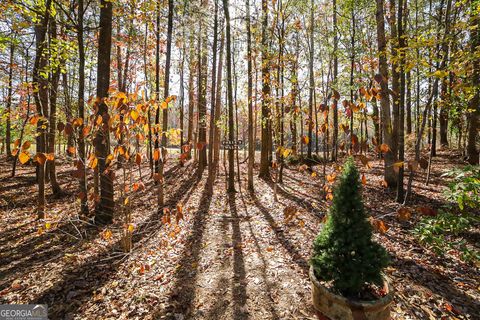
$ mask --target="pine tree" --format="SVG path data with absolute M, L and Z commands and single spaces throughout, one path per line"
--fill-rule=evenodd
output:
M 369 222 L 363 205 L 361 193 L 361 185 L 359 179 L 359 175 L 352 158 L 348 158 L 339 182 L 334 191 L 333 203 L 330 209 L 328 219 L 323 229 L 314 241 L 314 252 L 311 261 L 317 278 L 326 281 L 332 281 L 334 290 L 348 297 L 359 296 L 366 283 L 382 284 L 381 270 L 388 265 L 388 256 L 386 250 L 380 245 L 372 240 L 372 228 Z

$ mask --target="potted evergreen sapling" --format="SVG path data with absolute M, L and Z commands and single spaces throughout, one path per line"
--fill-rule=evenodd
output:
M 388 280 L 382 273 L 389 261 L 387 252 L 382 246 L 372 240 L 372 228 L 365 211 L 362 200 L 360 178 L 352 157 L 346 163 L 334 191 L 333 200 L 326 223 L 314 242 L 313 255 L 311 259 L 310 277 L 312 284 L 312 295 L 314 306 L 319 317 L 325 316 L 333 320 L 355 320 L 359 319 L 372 320 L 390 319 L 390 306 L 393 296 L 393 292 Z

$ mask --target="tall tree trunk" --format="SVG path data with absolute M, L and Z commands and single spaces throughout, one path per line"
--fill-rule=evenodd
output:
M 333 84 L 335 93 L 333 97 L 333 108 L 332 106 L 333 114 L 333 126 L 332 149 L 332 160 L 336 161 L 338 152 L 338 99 L 339 99 L 337 78 L 338 74 L 338 46 L 337 23 L 337 0 L 333 0 L 333 28 L 334 36 L 333 59 Z
M 471 48 L 472 54 L 476 57 L 473 61 L 473 65 L 472 84 L 476 91 L 469 102 L 469 107 L 472 111 L 469 116 L 469 123 L 468 136 L 467 151 L 468 161 L 470 164 L 477 165 L 479 164 L 479 152 L 476 146 L 478 139 L 478 124 L 480 116 L 480 90 L 479 86 L 480 82 L 480 57 L 478 56 L 478 52 L 480 45 L 480 19 L 478 11 L 475 14 L 475 1 L 472 1 L 471 9 L 473 12 L 470 18 L 472 27 L 470 28 L 471 38 Z
M 227 85 L 228 107 L 228 131 L 229 141 L 233 141 L 235 137 L 234 126 L 233 104 L 232 71 L 231 43 L 230 19 L 229 12 L 229 7 L 228 0 L 223 0 L 223 4 L 225 17 L 226 27 L 226 54 L 227 76 Z M 234 177 L 235 173 L 234 170 L 234 151 L 231 147 L 228 151 L 228 160 L 229 164 L 228 181 L 228 192 L 235 192 Z
M 398 17 L 397 21 L 398 29 L 398 45 L 400 49 L 399 55 L 400 55 L 399 63 L 400 71 L 399 105 L 399 121 L 398 144 L 398 158 L 400 162 L 404 162 L 404 129 L 405 107 L 405 89 L 406 85 L 405 64 L 405 51 L 406 43 L 404 35 L 404 9 L 406 9 L 406 0 L 404 5 L 403 0 L 398 0 Z M 404 199 L 404 188 L 403 184 L 404 174 L 404 167 L 403 165 L 399 167 L 397 182 L 397 189 L 396 200 L 398 203 L 402 203 Z
M 396 177 L 393 169 L 393 165 L 395 161 L 395 155 L 392 149 L 392 145 L 393 141 L 391 120 L 390 113 L 390 107 L 388 83 L 388 68 L 386 56 L 386 40 L 385 33 L 384 10 L 384 4 L 383 0 L 376 0 L 376 11 L 377 33 L 377 37 L 379 56 L 379 77 L 381 89 L 380 109 L 383 133 L 383 141 L 388 145 L 389 149 L 385 154 L 384 159 L 384 172 L 385 180 L 390 188 L 393 188 L 396 184 Z
M 246 2 L 246 17 L 247 39 L 247 75 L 248 79 L 247 90 L 248 114 L 248 178 L 247 176 L 248 189 L 252 192 L 254 191 L 253 176 L 253 170 L 255 158 L 255 144 L 253 130 L 253 110 L 252 95 L 253 87 L 252 64 L 251 34 L 250 19 L 250 4 L 248 0 Z
M 206 98 L 207 90 L 207 69 L 208 65 L 207 56 L 207 25 L 201 18 L 200 23 L 200 32 L 199 32 L 201 39 L 199 42 L 200 48 L 199 54 L 198 77 L 198 86 L 197 90 L 198 94 L 198 134 L 198 144 L 201 148 L 198 150 L 199 154 L 198 173 L 198 178 L 201 179 L 204 170 L 207 165 L 207 157 L 206 134 L 207 125 L 206 118 L 206 106 L 207 102 Z M 202 0 L 202 7 L 207 7 L 208 1 L 206 0 Z
M 53 68 L 50 75 L 51 79 L 51 83 L 49 95 L 50 99 L 49 100 L 50 107 L 49 120 L 49 127 L 47 152 L 51 154 L 55 154 L 55 140 L 57 112 L 57 96 L 58 86 L 60 74 L 60 67 L 58 66 Z M 56 173 L 55 158 L 52 160 L 47 160 L 47 167 L 50 183 L 52 188 L 52 192 L 54 196 L 59 196 L 62 192 L 59 183 L 58 184 Z M 57 30 L 55 18 L 50 19 L 50 41 L 51 41 L 57 38 Z
M 158 184 L 158 208 L 159 212 L 163 207 L 164 205 L 164 169 L 167 158 L 167 138 L 166 134 L 168 129 L 168 107 L 163 109 L 162 122 L 162 149 L 161 156 L 159 160 L 158 171 L 159 175 Z M 165 61 L 164 93 L 164 100 L 166 100 L 169 96 L 170 69 L 171 59 L 171 46 L 172 42 L 173 22 L 173 13 L 174 7 L 173 0 L 168 0 L 168 11 L 167 34 L 166 63 Z
M 100 17 L 99 44 L 98 51 L 97 74 L 97 96 L 99 100 L 98 109 L 96 117 L 102 117 L 103 121 L 97 131 L 94 143 L 96 156 L 98 159 L 98 169 L 100 177 L 100 201 L 96 208 L 95 221 L 100 224 L 104 224 L 111 223 L 113 219 L 114 203 L 113 172 L 105 162 L 110 150 L 109 127 L 109 120 L 108 107 L 104 101 L 107 97 L 110 80 L 110 71 L 112 27 L 112 1 L 101 0 Z
M 213 170 L 213 179 L 215 179 L 220 157 L 220 128 L 218 124 L 220 120 L 221 112 L 221 103 L 222 91 L 223 83 L 222 85 L 223 65 L 224 39 L 224 33 L 222 32 L 221 36 L 219 54 L 218 69 L 217 73 L 216 90 L 215 99 L 216 97 L 215 106 L 215 111 L 214 142 L 214 150 L 213 163 L 214 161 Z
M 85 55 L 84 40 L 83 36 L 84 28 L 83 20 L 84 16 L 84 0 L 78 0 L 77 25 L 77 30 L 78 52 L 79 57 L 78 74 L 79 76 L 78 81 L 78 117 L 83 120 L 78 129 L 78 149 L 79 169 L 81 172 L 79 180 L 80 198 L 81 204 L 80 211 L 85 217 L 88 213 L 87 190 L 86 170 L 85 163 L 85 142 L 83 134 L 85 111 L 84 107 L 85 85 Z
M 215 13 L 214 18 L 213 41 L 212 56 L 212 80 L 211 84 L 210 123 L 208 145 L 209 145 L 208 162 L 209 167 L 208 170 L 208 174 L 209 190 L 211 193 L 213 186 L 215 177 L 214 176 L 214 165 L 213 161 L 214 145 L 215 118 L 215 103 L 216 99 L 215 95 L 216 91 L 216 81 L 217 53 L 218 31 L 218 0 L 214 0 Z
M 160 0 L 156 0 L 156 28 L 155 33 L 156 39 L 155 50 L 155 93 L 154 95 L 157 106 L 155 114 L 155 130 L 154 147 L 155 151 L 159 152 L 160 142 L 161 137 L 159 136 L 160 116 L 160 104 L 158 103 L 160 99 Z M 160 170 L 160 166 L 159 159 L 155 159 L 154 164 L 157 175 Z M 157 196 L 160 197 L 160 193 L 158 192 Z
M 353 127 L 354 113 L 353 106 L 355 102 L 354 99 L 354 79 L 355 57 L 355 37 L 356 29 L 355 24 L 356 24 L 354 8 L 352 5 L 351 18 L 352 25 L 351 30 L 352 33 L 351 38 L 351 45 L 350 68 L 350 104 L 349 108 L 350 114 L 350 123 L 349 127 L 350 131 L 349 148 L 351 153 L 353 154 L 353 147 L 354 149 L 353 140 L 353 133 L 354 135 Z
M 388 146 L 391 148 L 396 160 L 398 153 L 398 143 L 399 121 L 399 102 L 400 80 L 400 76 L 398 71 L 398 54 L 399 50 L 398 37 L 398 30 L 396 18 L 396 0 L 390 0 L 390 18 L 391 40 L 392 70 L 391 75 L 392 73 L 392 89 L 393 93 L 392 98 L 392 114 L 393 118 L 392 129 L 392 144 Z
M 189 71 L 188 94 L 189 99 L 188 110 L 188 115 L 187 138 L 187 142 L 189 146 L 188 149 L 188 159 L 191 159 L 191 151 L 193 143 L 193 125 L 194 107 L 195 103 L 194 98 L 194 77 L 195 71 L 194 73 L 195 68 L 194 49 L 194 33 L 191 31 L 189 41 Z
M 72 104 L 70 88 L 68 81 L 68 76 L 67 72 L 66 72 L 62 74 L 62 83 L 65 102 L 65 112 L 66 120 L 69 124 L 70 123 L 72 122 Z M 75 135 L 71 134 L 67 136 L 67 152 L 66 154 L 70 157 L 75 157 L 75 154 L 70 150 L 73 150 L 74 146 L 74 136 Z M 77 36 L 78 39 L 78 34 Z M 78 29 L 77 32 L 78 33 Z
M 47 63 L 47 59 L 45 50 L 46 44 L 46 35 L 48 27 L 50 15 L 51 0 L 47 0 L 45 4 L 45 14 L 40 18 L 35 26 L 36 49 L 36 53 L 32 76 L 34 91 L 34 98 L 37 110 L 37 114 L 41 117 L 37 124 L 37 132 L 36 145 L 37 153 L 45 153 L 46 147 L 46 136 L 45 136 L 47 124 L 44 119 L 48 116 L 48 82 L 40 73 L 45 70 Z M 37 207 L 37 218 L 42 220 L 45 216 L 45 163 L 41 161 L 37 161 L 37 168 L 36 166 L 38 188 Z
M 7 91 L 6 114 L 6 126 L 5 139 L 7 159 L 9 159 L 12 157 L 11 144 L 11 111 L 12 99 L 13 87 L 12 83 L 13 77 L 13 67 L 15 47 L 15 42 L 12 40 L 10 44 L 9 68 L 8 75 L 8 87 Z
M 313 119 L 314 89 L 315 91 L 314 84 L 314 71 L 313 67 L 314 53 L 314 2 L 315 1 L 311 0 L 310 7 L 310 17 L 309 50 L 309 106 L 308 133 L 307 154 L 307 158 L 310 160 L 312 157 L 312 141 Z
M 406 75 L 406 127 L 406 134 L 409 135 L 412 133 L 412 92 L 411 87 L 412 83 L 411 72 L 409 69 Z
M 261 134 L 261 156 L 259 177 L 266 179 L 270 179 L 270 146 L 271 142 L 270 109 L 270 56 L 267 42 L 268 38 L 267 32 L 268 24 L 268 0 L 262 0 L 262 38 L 261 42 L 262 58 L 262 112 L 261 123 L 262 127 Z
M 152 122 L 151 115 L 151 106 L 149 106 L 147 111 L 148 133 L 148 154 L 151 177 L 153 177 L 154 171 L 153 153 L 152 138 L 152 125 L 151 127 Z M 147 52 L 148 28 L 148 21 L 145 21 L 145 26 L 144 49 L 144 65 L 145 87 L 144 91 L 145 93 L 145 101 L 148 101 L 148 87 L 149 83 L 148 78 Z

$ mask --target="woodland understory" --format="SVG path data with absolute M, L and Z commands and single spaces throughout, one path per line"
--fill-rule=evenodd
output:
M 327 200 L 319 194 L 320 179 L 296 166 L 288 166 L 285 171 L 285 181 L 277 188 L 278 201 L 274 200 L 273 183 L 256 178 L 257 193 L 252 194 L 245 190 L 246 180 L 242 177 L 237 194 L 224 193 L 225 177 L 222 169 L 216 181 L 213 195 L 207 195 L 205 179 L 197 180 L 194 163 L 189 162 L 182 166 L 171 163 L 166 169 L 166 180 L 169 186 L 166 193 L 166 206 L 173 209 L 179 205 L 183 206 L 184 218 L 177 223 L 165 224 L 155 208 L 155 199 L 151 197 L 153 182 L 148 182 L 132 201 L 133 220 L 135 224 L 132 251 L 124 254 L 120 240 L 124 227 L 121 217 L 108 227 L 98 227 L 79 218 L 75 184 L 70 177 L 73 170 L 59 158 L 59 177 L 66 194 L 58 199 L 47 193 L 49 213 L 45 221 L 35 220 L 35 171 L 33 166 L 22 167 L 15 179 L 8 177 L 8 169 L 3 161 L 1 181 L 2 241 L 0 260 L 0 294 L 2 303 L 47 303 L 54 319 L 315 319 L 310 299 L 310 285 L 307 272 L 312 243 L 328 207 Z M 417 242 L 411 231 L 423 215 L 415 210 L 408 221 L 399 220 L 397 211 L 401 206 L 392 200 L 392 192 L 382 185 L 380 161 L 373 161 L 371 169 L 361 169 L 367 180 L 364 190 L 365 206 L 373 218 L 382 220 L 388 230 L 377 230 L 374 238 L 386 247 L 392 258 L 392 264 L 386 271 L 393 281 L 396 292 L 392 313 L 393 319 L 476 319 L 480 311 L 478 281 L 480 274 L 477 266 L 461 261 L 458 251 L 452 250 L 440 257 Z M 450 151 L 440 153 L 433 166 L 430 185 L 424 185 L 426 174 L 422 171 L 414 183 L 411 206 L 437 209 L 446 204 L 442 192 L 446 180 L 440 176 L 449 168 L 460 165 Z M 465 237 L 477 246 L 480 234 L 478 227 Z M 288 206 L 296 208 L 296 217 L 285 223 L 285 210 Z M 333 171 L 333 164 L 329 164 L 327 171 Z

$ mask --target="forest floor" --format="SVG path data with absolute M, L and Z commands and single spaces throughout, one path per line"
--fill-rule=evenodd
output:
M 166 205 L 173 210 L 181 204 L 184 218 L 177 223 L 165 224 L 156 208 L 155 184 L 148 177 L 148 165 L 143 170 L 145 189 L 130 197 L 134 224 L 133 249 L 129 254 L 122 254 L 120 237 L 123 229 L 123 218 L 117 217 L 111 226 L 98 227 L 78 218 L 77 182 L 71 175 L 74 168 L 64 160 L 58 159 L 58 178 L 66 195 L 56 199 L 47 191 L 47 216 L 45 221 L 36 221 L 35 209 L 37 188 L 34 182 L 35 168 L 27 165 L 19 166 L 16 178 L 10 178 L 10 163 L 0 158 L 0 303 L 48 303 L 50 319 L 316 319 L 311 301 L 308 272 L 313 240 L 318 232 L 329 205 L 321 191 L 322 175 L 314 176 L 296 166 L 288 166 L 284 172 L 284 183 L 277 186 L 278 202 L 274 198 L 274 184 L 254 177 L 256 191 L 253 196 L 246 191 L 246 175 L 242 175 L 241 182 L 234 194 L 225 193 L 225 177 L 222 164 L 212 196 L 206 190 L 206 175 L 198 181 L 193 160 L 182 167 L 172 160 L 166 168 Z M 364 190 L 365 206 L 372 216 L 385 222 L 389 231 L 374 233 L 375 239 L 387 248 L 393 264 L 386 270 L 396 290 L 392 312 L 393 319 L 480 319 L 479 267 L 462 262 L 454 251 L 440 257 L 417 243 L 410 230 L 421 217 L 416 213 L 407 221 L 399 221 L 395 215 L 399 206 L 394 200 L 394 192 L 382 186 L 382 161 L 374 160 L 370 170 L 358 163 L 367 180 Z M 411 206 L 427 206 L 436 210 L 446 204 L 442 193 L 447 182 L 441 174 L 459 164 L 459 156 L 441 152 L 434 160 L 430 185 L 425 186 L 425 172 L 419 172 L 414 182 Z M 291 221 L 285 224 L 284 211 L 287 206 L 294 206 L 299 214 Z M 472 239 L 479 239 L 480 230 L 475 230 Z M 325 172 L 333 172 L 333 164 L 329 164 Z

